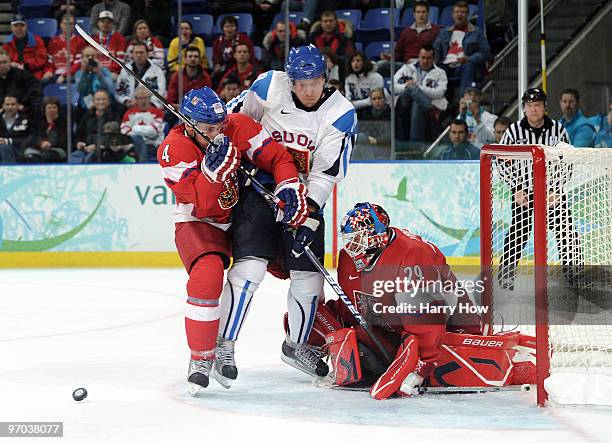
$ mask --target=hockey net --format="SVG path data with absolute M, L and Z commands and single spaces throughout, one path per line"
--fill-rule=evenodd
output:
M 486 145 L 481 152 L 481 258 L 482 276 L 485 286 L 482 302 L 490 307 L 484 323 L 495 332 L 515 330 L 536 336 L 537 356 L 538 403 L 542 406 L 548 400 L 562 404 L 612 405 L 612 149 L 582 149 L 539 146 L 512 146 Z

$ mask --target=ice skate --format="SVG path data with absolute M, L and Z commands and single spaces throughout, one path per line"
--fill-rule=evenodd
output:
M 238 373 L 234 358 L 234 349 L 235 341 L 225 339 L 221 337 L 218 337 L 216 351 L 216 358 L 212 375 L 224 388 L 228 389 L 231 387 L 232 383 L 237 377 Z
M 209 377 L 213 362 L 212 360 L 197 360 L 191 359 L 190 361 L 188 373 L 188 391 L 190 395 L 195 396 L 202 388 L 206 388 L 209 384 Z
M 329 371 L 327 364 L 321 359 L 321 354 L 314 348 L 306 344 L 299 344 L 291 342 L 287 336 L 282 345 L 282 352 L 281 359 L 286 363 L 314 377 L 323 377 L 327 375 Z

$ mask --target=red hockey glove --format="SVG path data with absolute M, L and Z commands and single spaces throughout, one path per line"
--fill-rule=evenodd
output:
M 274 192 L 277 197 L 285 203 L 283 209 L 276 205 L 276 220 L 281 222 L 293 228 L 297 228 L 303 224 L 308 218 L 308 209 L 306 199 L 306 187 L 296 178 L 286 180 L 278 184 Z
M 212 182 L 223 182 L 233 173 L 237 170 L 240 165 L 240 154 L 234 145 L 230 143 L 229 139 L 221 133 L 216 136 L 213 141 L 214 145 L 210 143 L 206 150 L 205 157 L 201 165 L 201 169 Z

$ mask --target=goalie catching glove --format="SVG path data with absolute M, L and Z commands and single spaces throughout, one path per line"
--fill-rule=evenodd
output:
M 240 154 L 234 145 L 230 143 L 229 138 L 221 133 L 214 138 L 213 143 L 209 144 L 206 150 L 205 157 L 201 165 L 202 170 L 207 177 L 213 182 L 223 182 L 240 167 Z
M 308 207 L 306 199 L 306 187 L 296 177 L 282 182 L 277 186 L 274 193 L 283 202 L 282 209 L 278 204 L 276 207 L 276 220 L 293 228 L 298 228 L 308 220 Z

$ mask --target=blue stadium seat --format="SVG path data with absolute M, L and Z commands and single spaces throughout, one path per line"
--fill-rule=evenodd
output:
M 363 52 L 363 50 L 364 48 L 362 43 L 360 42 L 355 42 L 354 44 L 356 51 Z
M 254 26 L 253 23 L 253 16 L 249 13 L 234 13 L 230 14 L 222 14 L 217 17 L 216 23 L 216 27 L 215 32 L 220 35 L 222 31 L 220 25 L 223 18 L 230 15 L 236 17 L 238 24 L 238 31 L 243 32 L 250 36 L 252 34 Z
M 263 49 L 259 46 L 254 46 L 254 55 L 256 59 L 261 61 L 263 56 Z
M 361 24 L 360 29 L 366 30 L 373 29 L 389 29 L 391 23 L 390 18 L 391 14 L 391 10 L 388 8 L 372 8 L 367 11 L 363 20 Z M 396 13 L 394 18 L 395 18 L 393 26 L 399 26 L 399 14 Z
M 18 7 L 18 13 L 23 14 L 26 18 L 47 17 L 51 15 L 51 8 L 54 0 L 21 0 L 20 4 Z
M 79 25 L 79 26 L 89 34 L 91 31 L 91 20 L 89 16 L 85 17 L 85 16 L 81 17 L 75 17 L 75 23 Z
M 213 32 L 213 16 L 208 14 L 188 14 L 186 15 L 182 15 L 182 20 L 190 22 L 192 26 L 194 33 L 201 36 L 211 36 Z
M 405 9 L 400 22 L 400 26 L 405 27 L 411 26 L 414 21 L 413 10 L 412 6 Z M 439 8 L 435 6 L 430 6 L 429 11 L 429 21 L 433 24 L 437 23 L 439 15 Z
M 206 53 L 206 56 L 208 60 L 208 65 L 211 69 L 213 65 L 213 50 L 212 45 L 206 45 L 205 49 Z
M 353 26 L 353 30 L 359 28 L 361 24 L 362 14 L 361 10 L 357 9 L 346 9 L 344 10 L 336 10 L 335 12 L 338 19 L 343 19 L 351 22 Z
M 302 18 L 306 17 L 304 12 L 297 11 L 293 11 L 295 12 L 289 12 L 289 21 L 297 25 L 301 22 Z M 280 21 L 284 22 L 285 18 L 285 13 L 283 12 L 278 12 L 274 17 L 274 19 L 271 26 L 273 27 L 274 25 Z
M 50 38 L 54 37 L 57 33 L 58 26 L 55 18 L 34 18 L 30 19 L 26 19 L 28 30 L 32 32 L 42 38 Z
M 43 96 L 53 96 L 59 99 L 61 105 L 67 105 L 67 96 L 68 84 L 58 84 L 52 83 L 45 86 L 43 90 Z M 79 99 L 79 94 L 75 84 L 70 84 L 71 104 L 74 107 L 78 105 Z
M 445 6 L 440 15 L 438 23 L 442 26 L 451 26 L 454 22 L 452 17 L 453 5 Z M 478 6 L 469 4 L 469 12 L 468 16 L 471 17 L 478 13 Z
M 391 41 L 380 41 L 378 42 L 373 42 L 368 44 L 365 49 L 365 54 L 368 59 L 372 60 L 376 60 L 380 59 L 380 53 L 391 53 Z

